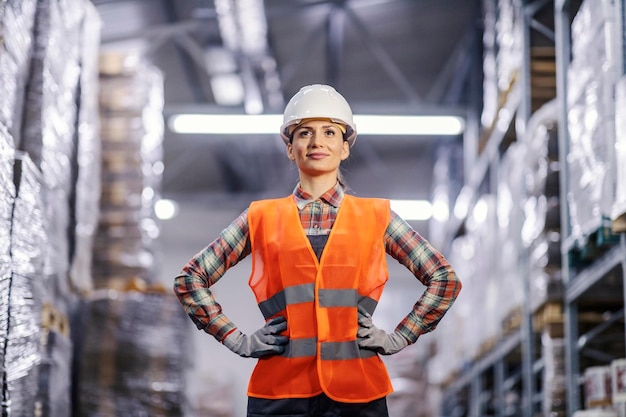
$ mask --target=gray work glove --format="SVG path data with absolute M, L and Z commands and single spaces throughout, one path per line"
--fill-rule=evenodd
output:
M 397 353 L 409 344 L 408 340 L 397 331 L 389 334 L 382 330 L 376 327 L 373 323 L 371 315 L 363 309 L 359 308 L 359 328 L 357 332 L 358 342 L 359 347 L 376 351 L 378 353 L 384 355 L 389 355 Z
M 244 334 L 237 329 L 229 334 L 224 340 L 223 344 L 235 353 L 243 357 L 250 357 L 257 358 L 268 355 L 279 354 L 283 352 L 288 341 L 288 337 L 279 335 L 279 333 L 287 329 L 287 323 L 284 316 L 278 316 L 271 319 L 261 328 L 249 336 Z

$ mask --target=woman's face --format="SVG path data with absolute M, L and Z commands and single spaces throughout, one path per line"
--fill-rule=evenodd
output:
M 336 172 L 341 162 L 349 156 L 349 146 L 348 142 L 343 140 L 343 134 L 338 125 L 328 120 L 319 120 L 313 119 L 304 122 L 294 130 L 291 143 L 287 147 L 288 158 L 296 162 L 302 175 L 313 177 Z

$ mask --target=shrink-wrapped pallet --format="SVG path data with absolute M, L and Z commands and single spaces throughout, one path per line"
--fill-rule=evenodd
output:
M 626 76 L 622 76 L 616 86 L 615 102 L 616 110 L 616 121 L 615 125 L 616 133 L 615 153 L 616 157 L 616 194 L 611 216 L 614 232 L 626 232 Z
M 49 297 L 62 299 L 70 292 L 67 280 L 70 255 L 69 241 L 72 213 L 71 202 L 74 197 L 77 167 L 76 161 L 77 145 L 76 133 L 78 96 L 81 65 L 82 27 L 85 11 L 86 0 L 40 0 L 37 4 L 33 53 L 27 91 L 20 149 L 26 151 L 42 172 L 45 183 L 45 209 L 47 221 L 47 232 L 52 243 L 46 256 L 44 275 L 51 277 L 49 292 Z
M 42 416 L 51 417 L 66 417 L 71 416 L 71 405 L 73 344 L 68 334 L 53 326 L 52 328 L 42 328 L 41 343 L 41 362 L 39 366 L 39 383 L 37 399 L 37 409 L 40 410 Z
M 104 290 L 96 290 L 91 296 L 83 300 L 80 313 L 78 362 L 78 403 L 74 415 L 79 417 L 86 416 L 115 417 L 123 415 L 144 415 L 170 417 L 181 416 L 186 402 L 183 375 L 186 356 L 186 345 L 185 341 L 187 319 L 176 298 L 169 293 Z
M 553 338 L 547 333 L 543 333 L 541 340 L 541 355 L 544 365 L 544 370 L 542 374 L 542 395 L 544 400 L 542 402 L 542 411 L 544 416 L 563 417 L 567 415 L 566 405 L 567 403 L 567 388 L 566 353 L 566 341 L 561 338 Z
M 484 27 L 483 34 L 483 108 L 481 119 L 483 126 L 490 126 L 495 121 L 500 104 L 509 91 L 516 78 L 517 73 L 521 67 L 523 53 L 522 49 L 523 43 L 521 26 L 524 20 L 519 7 L 513 0 L 482 1 Z
M 522 245 L 519 237 L 523 220 L 523 213 L 522 209 L 525 193 L 523 178 L 525 147 L 514 142 L 506 151 L 501 159 L 498 179 L 497 215 L 497 225 L 498 229 L 497 240 L 499 246 L 500 256 L 496 257 L 497 274 L 502 278 L 499 291 L 507 296 L 507 303 L 502 330 L 507 333 L 518 328 L 521 323 L 519 319 L 524 300 L 523 280 L 521 262 Z M 489 256 L 487 253 L 481 256 Z
M 567 70 L 568 84 L 567 99 L 569 140 L 569 152 L 567 156 L 569 183 L 567 194 L 571 226 L 571 237 L 580 248 L 585 247 L 590 236 L 610 222 L 611 209 L 615 198 L 615 102 L 613 97 L 616 79 L 616 37 L 615 27 L 614 0 L 595 1 L 585 0 L 582 4 L 572 23 L 572 60 Z
M 45 287 L 43 272 L 45 251 L 48 244 L 45 227 L 44 202 L 42 196 L 42 181 L 41 174 L 27 155 L 19 154 L 14 163 L 16 193 L 11 228 L 11 273 L 8 284 L 8 318 L 7 335 L 4 341 L 4 358 L 5 378 L 3 411 L 8 417 L 28 416 L 35 415 L 36 402 L 41 354 L 40 343 L 42 310 Z
M 99 129 L 98 96 L 99 85 L 98 66 L 101 21 L 95 6 L 87 2 L 82 28 L 82 44 L 80 52 L 81 72 L 79 81 L 80 85 L 76 158 L 77 172 L 75 178 L 75 194 L 73 206 L 74 217 L 71 226 L 74 236 L 70 241 L 70 278 L 73 288 L 81 292 L 87 292 L 93 288 L 92 267 L 93 243 L 98 223 L 99 210 L 101 155 Z
M 476 269 L 473 283 L 470 284 L 471 288 L 468 295 L 472 298 L 473 309 L 472 316 L 482 317 L 482 320 L 469 320 L 467 329 L 468 339 L 468 350 L 475 355 L 481 355 L 491 348 L 495 340 L 500 336 L 502 320 L 507 313 L 510 306 L 501 302 L 503 296 L 510 297 L 511 293 L 505 295 L 501 293 L 503 279 L 509 279 L 509 277 L 502 278 L 497 271 L 498 257 L 488 255 L 498 253 L 500 249 L 497 237 L 498 233 L 496 213 L 496 200 L 494 195 L 486 194 L 479 197 L 466 222 L 467 234 L 472 237 L 476 246 L 473 260 Z
M 560 297 L 561 271 L 560 197 L 557 118 L 556 100 L 545 104 L 535 112 L 529 121 L 526 136 L 524 137 L 525 155 L 523 159 L 524 168 L 522 177 L 524 182 L 524 220 L 521 232 L 521 239 L 528 256 L 529 300 L 532 311 L 553 297 Z
M 153 278 L 155 244 L 159 231 L 154 212 L 154 206 L 160 195 L 160 188 L 163 169 L 163 152 L 162 148 L 163 132 L 163 76 L 154 66 L 132 57 L 102 53 L 101 58 L 101 92 L 99 100 L 101 117 L 102 166 L 101 177 L 100 215 L 97 236 L 94 243 L 93 265 L 94 283 L 95 288 L 124 288 L 129 281 L 138 278 L 149 281 Z
M 11 235 L 11 220 L 15 197 L 15 187 L 13 182 L 14 168 L 14 154 L 11 149 L 0 150 L 0 342 L 0 393 L 3 392 L 4 370 L 4 345 L 7 338 L 9 315 L 9 292 L 12 266 L 10 253 Z M 0 125 L 0 143 L 9 137 L 8 131 Z
M 5 0 L 0 3 L 0 35 L 2 39 L 0 43 L 0 98 L 0 125 L 4 125 L 9 131 L 11 140 L 10 146 L 15 147 L 19 146 L 23 107 L 33 41 L 33 29 L 37 0 Z

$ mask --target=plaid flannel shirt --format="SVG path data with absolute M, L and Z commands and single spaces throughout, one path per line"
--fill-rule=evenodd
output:
M 395 328 L 413 344 L 420 335 L 432 331 L 453 303 L 461 289 L 462 284 L 447 260 L 422 237 L 404 220 L 391 210 L 390 221 L 385 233 L 384 240 L 386 252 L 409 270 L 426 288 L 409 313 Z M 229 269 L 251 253 L 247 213 L 247 208 L 212 242 L 189 261 L 174 281 L 174 290 L 185 310 L 197 327 L 204 330 L 221 342 L 236 327 L 222 311 L 221 307 L 214 297 L 210 289 Z M 296 186 L 293 196 L 299 210 L 301 223 L 307 235 L 322 235 L 330 233 L 344 194 L 343 188 L 338 184 L 316 200 Z

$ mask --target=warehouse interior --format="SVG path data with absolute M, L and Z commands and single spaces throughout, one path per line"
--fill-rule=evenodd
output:
M 279 135 L 280 116 L 273 131 L 222 133 L 180 131 L 174 121 L 182 114 L 249 117 L 232 128 L 249 127 L 252 115 L 281 116 L 288 100 L 305 84 L 331 84 L 348 100 L 356 118 L 359 137 L 342 167 L 351 195 L 428 203 L 430 214 L 414 218 L 415 208 L 401 216 L 448 259 L 463 283 L 462 293 L 435 330 L 395 355 L 383 356 L 395 391 L 387 397 L 390 417 L 532 416 L 626 417 L 626 330 L 624 307 L 626 272 L 626 0 L 5 0 L 0 3 L 0 177 L 0 343 L 1 417 L 42 416 L 140 416 L 231 417 L 245 415 L 248 380 L 257 360 L 237 356 L 191 322 L 171 290 L 175 277 L 189 260 L 220 234 L 252 201 L 291 194 L 299 177 Z M 265 323 L 248 282 L 252 263 L 247 257 L 211 289 L 228 316 L 246 334 Z M 405 267 L 389 258 L 389 279 L 373 319 L 377 326 L 389 332 L 405 317 L 425 288 Z M 395 121 L 387 121 L 382 132 L 367 133 L 367 121 L 375 116 L 451 116 L 461 121 L 461 131 L 392 133 Z

